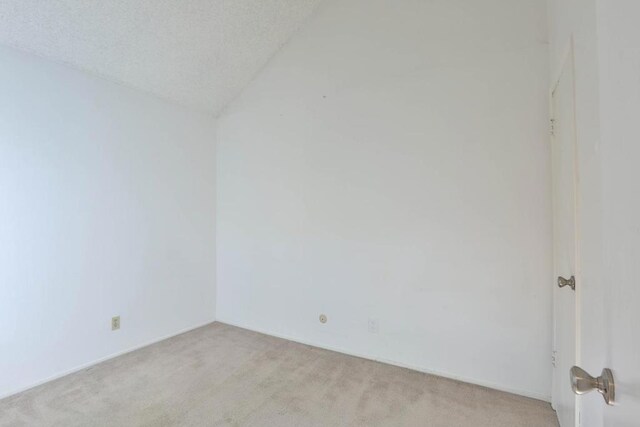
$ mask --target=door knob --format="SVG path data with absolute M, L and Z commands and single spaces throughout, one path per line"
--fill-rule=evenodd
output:
M 572 276 L 568 279 L 566 279 L 560 276 L 559 278 L 558 276 L 558 287 L 563 288 L 561 287 L 569 286 L 571 289 L 575 291 L 576 281 L 575 283 L 575 278 L 576 277 Z
M 603 369 L 600 377 L 594 378 L 581 368 L 576 366 L 573 366 L 570 371 L 570 376 L 572 389 L 575 394 L 580 395 L 596 390 L 602 394 L 606 403 L 609 405 L 613 405 L 615 396 L 615 384 L 612 372 L 610 369 Z

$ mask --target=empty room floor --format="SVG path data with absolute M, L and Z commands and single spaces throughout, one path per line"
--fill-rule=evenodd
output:
M 209 325 L 119 357 L 0 401 L 0 426 L 324 426 L 418 426 L 529 427 L 557 426 L 556 416 L 548 403 L 292 342 L 219 323 Z

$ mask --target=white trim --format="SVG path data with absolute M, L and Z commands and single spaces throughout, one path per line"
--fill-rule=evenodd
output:
M 547 402 L 551 402 L 551 396 L 535 392 L 507 387 L 494 383 L 444 372 L 429 369 L 422 367 L 416 366 L 393 360 L 382 358 L 378 358 L 338 347 L 317 344 L 306 340 L 250 327 L 222 319 L 217 319 L 216 322 L 283 339 L 347 355 L 361 358 L 391 365 L 445 378 L 451 379 L 492 389 L 535 399 Z
M 66 376 L 86 369 L 109 360 L 126 354 L 149 346 L 165 340 L 191 331 L 214 323 L 217 321 L 214 319 L 202 324 L 187 328 L 171 334 L 163 336 L 130 348 L 95 360 L 51 376 L 31 384 L 25 387 L 20 388 L 7 394 L 0 396 L 0 400 L 4 399 L 31 389 Z

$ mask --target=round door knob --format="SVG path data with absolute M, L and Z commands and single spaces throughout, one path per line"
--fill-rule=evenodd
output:
M 615 384 L 612 371 L 609 369 L 603 369 L 600 377 L 595 378 L 588 373 L 583 369 L 577 366 L 573 366 L 570 371 L 570 376 L 572 389 L 575 394 L 580 395 L 596 390 L 602 394 L 606 403 L 609 405 L 613 404 L 615 396 Z
M 575 276 L 572 276 L 568 279 L 566 279 L 560 276 L 559 278 L 558 276 L 558 287 L 562 288 L 566 286 L 568 286 L 573 290 L 575 290 L 576 283 L 575 278 Z

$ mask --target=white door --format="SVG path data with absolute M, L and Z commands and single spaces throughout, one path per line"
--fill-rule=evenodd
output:
M 581 427 L 640 427 L 640 26 L 637 21 L 640 16 L 640 0 L 605 0 L 598 10 L 600 143 L 596 153 L 600 170 L 600 218 L 595 225 L 600 229 L 591 235 L 601 234 L 600 242 L 584 241 L 584 245 L 596 245 L 601 258 L 596 279 L 583 284 L 581 296 L 581 313 L 580 366 L 594 376 L 600 375 L 603 368 L 611 368 L 615 382 L 615 404 L 606 406 L 602 397 L 596 392 L 577 397 L 581 406 L 580 423 Z
M 574 283 L 578 281 L 576 242 L 577 230 L 576 212 L 577 206 L 576 189 L 577 179 L 573 68 L 572 54 L 569 54 L 560 77 L 552 93 L 552 159 L 554 255 L 554 314 L 553 377 L 552 404 L 558 415 L 561 427 L 574 427 L 576 418 L 576 397 L 572 392 L 569 375 L 570 368 L 576 364 L 577 312 L 576 290 L 572 289 Z M 562 281 L 563 287 L 558 286 L 558 277 Z

